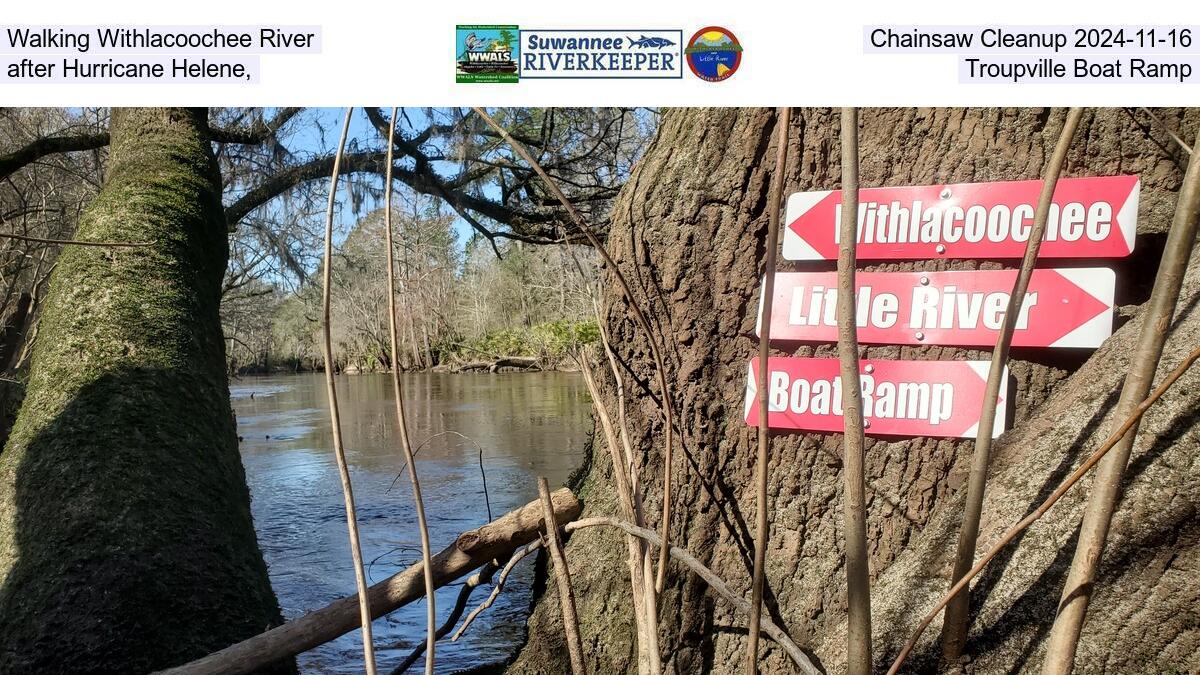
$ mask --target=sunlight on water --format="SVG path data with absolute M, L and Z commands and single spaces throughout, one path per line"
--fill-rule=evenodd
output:
M 418 464 L 435 553 L 451 543 L 457 534 L 488 521 L 476 446 L 446 430 L 462 433 L 481 446 L 491 508 L 496 516 L 537 498 L 536 476 L 545 474 L 552 485 L 561 485 L 582 460 L 582 448 L 590 428 L 590 402 L 578 376 L 556 373 L 530 374 L 460 375 L 419 373 L 403 378 L 410 428 L 415 445 L 428 440 L 418 454 Z M 309 374 L 239 379 L 230 386 L 258 536 L 286 619 L 293 619 L 355 591 L 340 487 L 333 455 L 323 375 Z M 407 473 L 395 481 L 404 464 L 396 432 L 390 377 L 386 375 L 339 376 L 338 389 L 344 436 L 356 496 L 364 558 L 372 584 L 421 559 Z M 507 657 L 522 638 L 530 596 L 532 557 L 518 567 L 500 598 L 457 643 L 438 642 L 437 670 L 444 673 Z M 425 606 L 418 602 L 374 622 L 377 657 L 381 671 L 391 670 L 425 635 Z M 360 633 L 356 631 L 299 657 L 304 672 L 362 673 Z M 460 589 L 455 585 L 438 591 L 438 616 L 445 617 Z M 478 588 L 472 598 L 470 607 L 485 598 L 491 587 Z M 420 660 L 409 671 L 420 672 Z

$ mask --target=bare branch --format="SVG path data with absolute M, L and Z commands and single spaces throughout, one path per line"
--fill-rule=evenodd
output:
M 337 151 L 334 155 L 326 218 L 323 281 L 323 298 L 322 345 L 325 364 L 324 371 L 327 388 L 334 448 L 345 505 L 346 516 L 358 595 L 366 675 L 375 675 L 376 667 L 372 635 L 370 601 L 362 558 L 352 485 L 345 454 L 341 431 L 339 410 L 334 376 L 335 364 L 333 357 L 331 337 L 331 285 L 333 218 L 341 158 L 349 131 L 352 109 L 347 107 Z
M 432 553 L 421 488 L 417 473 L 414 453 L 405 415 L 403 389 L 400 377 L 396 298 L 392 196 L 393 192 L 392 175 L 393 162 L 392 145 L 389 144 L 386 161 L 385 198 L 385 229 L 384 246 L 386 250 L 387 280 L 387 298 L 389 313 L 389 330 L 391 357 L 391 369 L 396 415 L 402 449 L 408 469 L 416 512 L 418 529 L 421 543 L 427 602 L 427 632 L 425 669 L 426 675 L 432 675 L 434 671 L 436 641 L 438 637 L 436 623 L 436 598 L 431 561 Z M 396 111 L 393 107 L 390 133 L 394 133 Z
M 769 440 L 768 415 L 768 392 L 771 317 L 773 304 L 780 212 L 785 174 L 790 118 L 790 108 L 785 107 L 778 110 L 775 166 L 771 182 L 768 207 L 768 225 L 765 243 L 764 280 L 762 294 L 758 376 L 759 422 L 757 432 L 756 485 L 756 531 L 746 663 L 746 672 L 750 675 L 757 674 L 758 653 L 765 569 L 766 548 L 769 535 L 768 488 Z
M 1045 515 L 1054 504 L 1095 466 L 1122 439 L 1133 429 L 1144 414 L 1200 357 L 1200 347 L 1188 354 L 1180 365 L 1145 399 L 1137 406 L 1116 431 L 1073 472 L 1054 491 L 1037 509 L 1010 528 L 1003 535 L 966 574 L 962 576 L 923 618 L 889 669 L 888 675 L 895 675 L 915 647 L 922 633 L 953 598 L 958 596 L 967 586 L 990 562 L 1006 546 L 1033 523 Z
M 491 231 L 473 218 L 466 217 L 468 223 L 487 237 L 505 237 L 515 239 L 529 240 L 533 243 L 555 243 L 553 217 L 547 214 L 519 210 L 494 201 L 459 190 L 448 190 L 434 173 L 425 174 L 394 167 L 392 176 L 421 194 L 437 196 L 443 199 L 462 215 L 471 212 L 509 226 L 514 232 Z M 253 211 L 304 182 L 323 178 L 329 175 L 334 162 L 334 156 L 322 156 L 275 172 L 262 182 L 243 194 L 225 209 L 227 223 L 233 227 Z M 343 174 L 370 173 L 385 176 L 387 171 L 387 151 L 363 151 L 344 154 L 341 164 Z
M 1156 114 L 1147 106 L 1138 108 L 1151 117 L 1155 124 L 1159 126 L 1177 145 L 1189 155 L 1193 154 L 1192 147 L 1189 145 Z
M 997 402 L 1014 330 L 1044 235 L 1056 185 L 1069 149 L 1082 115 L 1082 108 L 1071 108 L 1068 112 L 1054 152 L 1045 168 L 1043 186 L 1021 266 L 1011 292 L 1002 327 L 993 351 L 971 463 L 966 500 L 951 584 L 955 582 L 973 566 L 988 470 Z M 970 598 L 969 591 L 955 598 L 948 607 L 943 627 L 943 657 L 948 661 L 957 660 L 965 646 L 968 631 Z
M 1095 582 L 1101 557 L 1105 548 L 1112 517 L 1116 509 L 1137 430 L 1134 424 L 1098 469 L 1080 528 L 1078 541 L 1048 643 L 1043 672 L 1049 675 L 1065 675 L 1072 671 L 1075 654 L 1090 600 L 1095 590 Z M 1144 313 L 1137 342 L 1114 414 L 1115 420 L 1127 415 L 1150 389 L 1177 306 L 1181 287 L 1191 259 L 1200 218 L 1200 163 L 1193 157 L 1189 162 L 1178 197 L 1175 211 L 1151 295 Z
M 837 264 L 838 292 L 838 348 L 842 388 L 844 434 L 843 439 L 844 509 L 848 614 L 847 671 L 848 675 L 870 675 L 872 665 L 871 632 L 871 608 L 867 544 L 864 466 L 864 439 L 855 300 L 855 286 L 859 166 L 857 109 L 848 107 L 841 110 L 842 213 L 840 227 L 841 244 Z
M 48 155 L 60 153 L 92 150 L 107 146 L 111 140 L 107 131 L 75 136 L 54 136 L 36 139 L 23 147 L 13 152 L 0 156 L 0 179 L 5 178 L 33 162 Z
M 71 245 L 93 247 L 102 247 L 125 248 L 150 246 L 152 242 L 112 242 L 85 240 L 74 240 L 52 239 L 43 238 L 0 232 L 0 239 L 10 239 L 35 243 L 40 243 L 56 245 Z
M 527 149 L 509 135 L 507 131 L 481 108 L 475 107 L 476 113 L 507 141 L 514 150 L 537 172 L 549 189 L 565 208 L 578 228 L 600 255 L 605 265 L 616 277 L 624 297 L 639 327 L 643 331 L 655 363 L 665 421 L 665 436 L 663 470 L 663 513 L 660 527 L 662 532 L 659 565 L 655 587 L 657 592 L 661 593 L 665 584 L 666 564 L 668 557 L 672 480 L 674 413 L 672 396 L 666 380 L 666 368 L 653 331 L 646 316 L 634 297 L 628 281 L 593 230 L 580 213 Z
M 593 291 L 592 297 L 593 309 L 599 331 L 600 341 L 606 356 L 616 387 L 619 436 L 628 473 L 634 514 L 633 523 L 640 527 L 645 527 L 646 523 L 639 472 L 640 462 L 631 445 L 626 412 L 626 401 L 623 375 L 610 341 L 607 328 L 600 314 L 599 304 Z M 644 639 L 650 674 L 656 675 L 662 671 L 661 658 L 658 635 L 658 601 L 654 586 L 650 581 L 654 577 L 653 563 L 646 541 L 638 539 L 637 551 L 638 561 L 641 567 L 641 582 L 643 598 L 641 611 L 644 617 L 645 632 Z M 572 256 L 578 275 L 584 277 L 581 265 L 572 252 Z M 600 398 L 593 394 L 593 399 L 599 407 Z
M 451 641 L 457 641 L 473 622 L 482 612 L 491 607 L 502 591 L 509 575 L 515 567 L 517 563 L 531 553 L 544 546 L 544 540 L 540 538 L 515 550 L 505 564 L 497 578 L 489 597 L 472 611 L 451 637 Z
M 744 598 L 733 592 L 726 582 L 687 551 L 673 545 L 669 550 L 669 554 L 704 580 L 708 586 L 733 605 L 737 610 L 749 614 L 751 604 Z M 807 675 L 821 675 L 821 672 L 795 643 L 788 634 L 765 616 L 762 620 L 762 631 L 780 645 L 800 670 Z M 577 520 L 566 525 L 563 530 L 570 532 L 591 527 L 612 527 L 641 538 L 656 546 L 662 542 L 655 532 L 645 528 L 641 528 L 614 518 L 601 516 Z
M 581 372 L 606 440 L 612 462 L 614 480 L 624 518 L 640 526 L 643 521 L 640 494 L 635 498 L 629 474 L 630 465 L 625 457 L 609 412 L 600 395 L 590 363 L 585 354 L 581 354 L 578 360 Z M 644 565 L 647 552 L 641 540 L 631 535 L 626 535 L 631 587 L 640 650 L 647 653 L 653 644 L 653 654 L 645 653 L 652 671 L 658 673 L 661 669 L 657 638 L 657 612 L 653 609 L 656 605 L 651 588 L 651 594 L 646 594 L 646 586 L 650 584 L 651 574 L 643 574 L 649 569 Z M 602 340 L 607 342 L 601 330 Z
M 440 639 L 450 632 L 463 614 L 470 597 L 475 589 L 490 582 L 497 568 L 495 561 L 490 561 L 477 572 L 466 580 L 459 592 L 455 604 L 447 618 L 436 632 L 436 638 Z M 408 670 L 428 649 L 428 643 L 419 643 L 401 663 L 391 671 L 391 675 L 400 675 Z
M 544 523 L 549 551 L 553 562 L 553 566 L 564 624 L 564 631 L 573 675 L 585 675 L 586 671 L 583 660 L 583 651 L 570 574 L 564 552 L 560 541 L 548 484 L 545 478 L 538 476 L 538 486 L 544 513 Z
M 265 123 L 259 120 L 249 127 L 237 128 L 209 128 L 209 135 L 210 140 L 221 143 L 229 143 L 249 145 L 257 145 L 262 143 L 272 136 L 285 124 L 304 109 L 299 107 L 290 107 L 288 108 L 281 108 L 271 120 Z

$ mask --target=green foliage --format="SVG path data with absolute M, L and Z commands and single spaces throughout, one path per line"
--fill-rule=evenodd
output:
M 490 331 L 478 337 L 460 341 L 449 340 L 440 345 L 439 352 L 442 360 L 459 361 L 485 360 L 505 356 L 529 356 L 541 358 L 550 366 L 558 364 L 570 354 L 582 347 L 599 342 L 599 330 L 595 320 L 574 320 L 560 319 L 542 323 L 526 328 L 504 328 Z
M 537 325 L 532 328 L 530 332 L 536 344 L 541 347 L 543 353 L 554 356 L 563 356 L 583 346 L 599 342 L 599 330 L 595 320 L 589 320 L 574 322 L 566 320 L 558 320 Z
M 526 332 L 516 329 L 504 329 L 485 334 L 470 347 L 475 351 L 494 356 L 509 355 L 528 355 L 529 337 Z

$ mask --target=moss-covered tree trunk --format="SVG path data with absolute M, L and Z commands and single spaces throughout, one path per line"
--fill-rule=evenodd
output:
M 681 435 L 672 536 L 749 598 L 753 545 L 755 436 L 742 420 L 747 363 L 756 351 L 755 328 L 776 114 L 766 109 L 677 109 L 664 113 L 660 132 L 616 202 L 608 244 L 660 331 L 675 391 Z M 1194 424 L 1200 403 L 1199 373 L 1183 379 L 1144 421 L 1077 662 L 1079 672 L 1200 672 L 1200 466 L 1200 445 Z M 867 439 L 866 470 L 876 669 L 883 668 L 949 581 L 971 441 Z M 767 612 L 831 673 L 844 672 L 846 618 L 840 435 L 777 434 L 771 442 L 770 486 L 772 523 L 767 568 Z M 980 537 L 981 548 L 1030 510 L 1102 439 L 1139 322 L 1134 319 L 1097 352 L 1015 349 L 1016 426 L 997 442 Z M 864 109 L 860 142 L 862 187 L 1038 178 L 1062 127 L 1062 110 Z M 1065 499 L 980 579 L 974 594 L 969 670 L 982 673 L 1036 672 L 1072 552 L 1083 492 Z M 1064 176 L 1139 174 L 1142 179 L 1138 250 L 1129 260 L 1103 262 L 1118 269 L 1117 304 L 1134 306 L 1146 300 L 1186 160 L 1162 133 L 1147 135 L 1146 123 L 1116 108 L 1088 112 L 1072 147 Z M 587 530 L 574 535 L 567 546 L 590 673 L 622 673 L 636 669 L 633 628 L 621 540 L 613 534 Z M 746 619 L 677 565 L 660 605 L 664 665 L 672 673 L 738 673 L 744 655 Z M 631 438 L 645 459 L 649 514 L 657 512 L 662 427 L 653 399 L 653 365 L 614 283 L 606 283 L 605 316 L 617 352 L 638 379 L 629 386 Z M 821 109 L 799 109 L 793 116 L 785 191 L 839 188 L 837 114 Z M 547 587 L 530 621 L 530 640 L 510 669 L 513 674 L 566 671 L 555 589 Z M 1160 374 L 1200 339 L 1200 274 L 1191 274 L 1186 285 L 1176 336 L 1169 340 Z M 581 486 L 587 515 L 617 513 L 608 452 L 597 446 Z M 951 359 L 988 357 L 984 351 L 937 347 L 867 346 L 868 358 Z M 997 262 L 940 262 L 863 266 L 885 270 L 997 267 Z M 913 663 L 915 668 L 935 668 L 939 624 L 932 626 Z M 1191 140 L 1200 111 L 1166 111 L 1167 121 Z M 780 650 L 767 642 L 762 672 L 793 672 Z M 775 353 L 837 357 L 834 345 Z M 604 400 L 616 410 L 611 380 Z M 811 264 L 796 269 L 833 269 Z
M 81 220 L 78 239 L 149 243 L 137 248 L 67 247 L 58 262 L 42 317 L 25 399 L 0 463 L 0 672 L 65 672 L 141 673 L 187 661 L 276 624 L 281 619 L 254 533 L 224 369 L 224 345 L 218 314 L 220 285 L 229 254 L 218 170 L 206 134 L 207 118 L 203 109 L 114 109 L 108 168 L 104 186 Z

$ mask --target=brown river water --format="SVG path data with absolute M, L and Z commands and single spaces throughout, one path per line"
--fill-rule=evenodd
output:
M 459 533 L 488 522 L 487 501 L 495 517 L 537 498 L 536 476 L 545 475 L 553 486 L 561 485 L 580 463 L 590 423 L 590 402 L 579 376 L 559 373 L 479 374 L 406 374 L 403 379 L 411 437 L 420 448 L 417 461 L 434 553 L 449 545 Z M 333 451 L 324 381 L 321 374 L 239 378 L 230 384 L 257 533 L 285 619 L 293 619 L 356 591 L 342 498 Z M 421 559 L 420 546 L 407 472 L 396 480 L 404 465 L 398 442 L 390 375 L 338 376 L 337 381 L 343 433 L 357 503 L 360 532 L 370 581 L 375 583 Z M 518 565 L 497 602 L 477 620 L 458 642 L 438 642 L 436 669 L 442 674 L 509 656 L 522 639 L 531 595 L 532 557 Z M 375 621 L 373 626 L 379 672 L 390 672 L 425 635 L 425 603 L 420 601 Z M 361 633 L 355 631 L 298 658 L 303 673 L 362 673 Z M 454 584 L 437 593 L 439 624 L 452 607 L 460 587 Z M 491 587 L 476 588 L 469 607 L 485 599 Z M 486 502 L 480 467 L 480 447 L 487 488 Z M 420 673 L 424 666 L 419 660 L 408 672 Z

